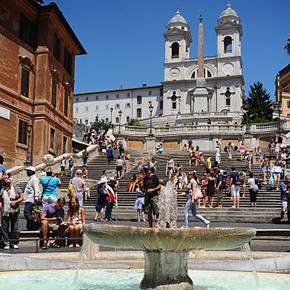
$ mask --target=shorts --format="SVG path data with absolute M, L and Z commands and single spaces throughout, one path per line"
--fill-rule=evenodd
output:
M 61 166 L 61 172 L 65 172 L 66 168 L 66 167 Z
M 233 196 L 234 197 L 239 196 L 240 186 L 238 186 L 234 184 L 232 185 L 231 186 L 231 196 Z
M 49 231 L 56 232 L 58 231 L 59 227 L 59 225 L 54 223 L 48 223 L 48 227 Z
M 261 167 L 261 171 L 263 172 L 268 170 L 266 165 Z
M 217 196 L 217 198 L 222 198 L 223 197 L 223 193 L 224 189 L 218 189 L 216 190 Z
M 228 159 L 232 159 L 232 154 L 230 153 L 228 153 L 227 156 Z
M 281 173 L 277 172 L 273 172 L 273 175 L 280 178 L 281 177 Z
M 118 171 L 122 171 L 122 166 L 117 166 L 116 169 Z
M 151 198 L 146 198 L 145 201 L 143 208 L 146 215 L 147 214 L 153 213 L 153 215 L 157 215 L 159 214 L 158 201 L 158 196 L 155 196 Z
M 287 212 L 288 210 L 288 201 L 282 201 L 281 206 L 281 212 Z

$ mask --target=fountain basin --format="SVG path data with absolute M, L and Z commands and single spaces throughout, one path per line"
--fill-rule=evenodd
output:
M 85 233 L 93 242 L 109 247 L 124 248 L 130 248 L 143 250 L 145 263 L 143 278 L 138 289 L 145 289 L 188 290 L 193 289 L 193 283 L 188 274 L 188 259 L 189 251 L 202 249 L 209 250 L 223 250 L 236 248 L 245 245 L 255 236 L 256 230 L 252 228 L 191 228 L 185 229 L 169 228 L 143 228 L 131 226 L 110 225 L 98 224 L 90 224 L 82 226 Z
M 224 250 L 236 248 L 242 246 L 250 241 L 255 235 L 257 231 L 253 228 L 246 228 L 242 227 L 230 228 L 217 227 L 207 228 L 199 228 L 177 229 L 173 228 L 169 229 L 165 228 L 145 228 L 130 226 L 95 224 L 88 224 L 83 226 L 83 229 L 86 235 L 94 242 L 105 246 L 119 248 L 131 248 L 145 251 L 160 252 L 185 252 L 202 249 L 207 250 Z

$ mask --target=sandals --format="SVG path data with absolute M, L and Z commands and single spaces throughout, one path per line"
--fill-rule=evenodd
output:
M 50 243 L 49 246 L 51 248 L 60 248 L 60 246 L 54 242 L 55 243 Z
M 47 248 L 48 250 L 47 245 L 45 245 L 40 249 L 45 250 L 47 250 Z

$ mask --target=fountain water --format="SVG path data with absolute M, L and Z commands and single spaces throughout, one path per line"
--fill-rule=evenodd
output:
M 176 198 L 176 194 L 170 181 L 161 195 L 160 202 L 160 219 L 158 228 L 144 228 L 129 226 L 122 226 L 98 224 L 89 224 L 83 226 L 85 234 L 94 242 L 104 246 L 120 248 L 131 248 L 143 250 L 145 262 L 144 275 L 140 285 L 140 289 L 193 289 L 193 283 L 191 279 L 188 275 L 188 259 L 189 251 L 198 249 L 213 250 L 226 250 L 240 247 L 246 244 L 254 237 L 256 232 L 254 228 L 198 228 L 180 229 L 176 228 L 177 209 Z

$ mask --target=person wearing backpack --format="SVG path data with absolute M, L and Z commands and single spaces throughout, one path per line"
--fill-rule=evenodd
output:
M 217 197 L 217 206 L 218 208 L 222 208 L 223 198 L 223 192 L 226 187 L 224 180 L 224 178 L 219 168 L 216 172 L 217 176 L 217 185 L 216 189 Z
M 257 184 L 257 180 L 254 176 L 252 172 L 251 173 L 250 171 L 249 176 L 250 177 L 247 182 L 248 183 L 250 196 L 251 207 L 256 207 L 256 202 L 258 190 L 259 189 Z
M 240 187 L 241 183 L 239 178 L 239 174 L 236 170 L 236 168 L 237 167 L 233 166 L 231 168 L 232 171 L 230 175 L 230 181 L 229 188 L 233 202 L 232 208 L 239 208 L 240 192 Z

